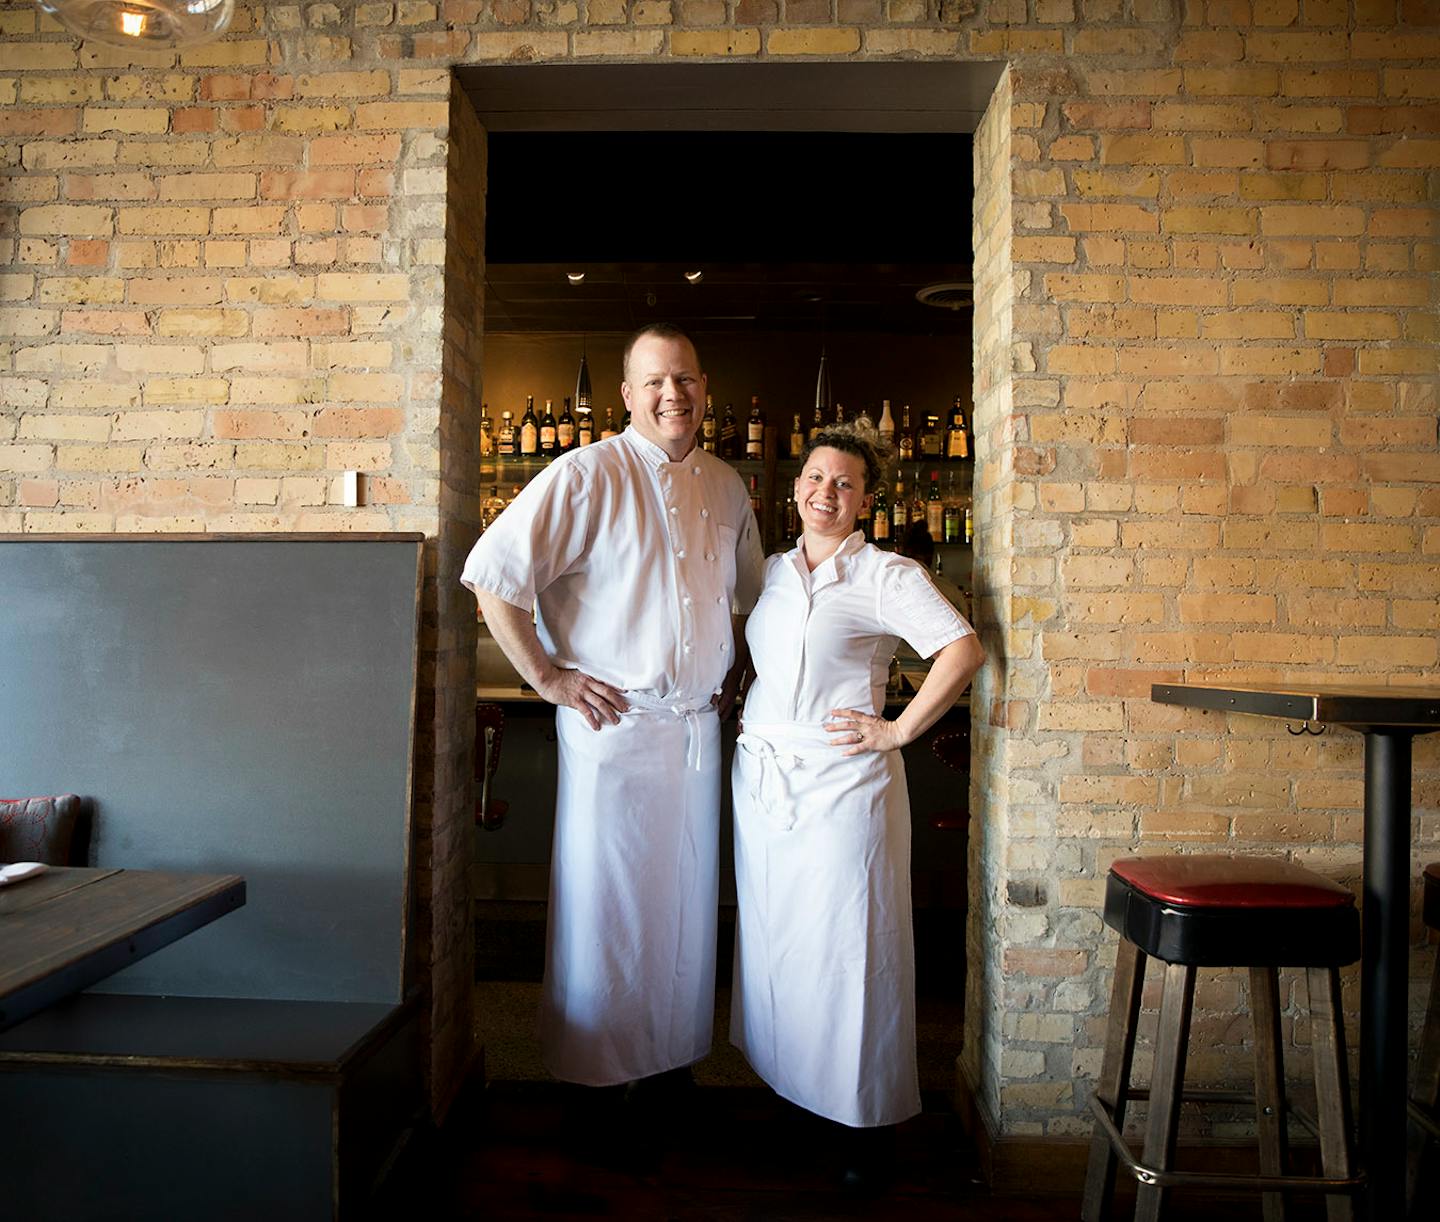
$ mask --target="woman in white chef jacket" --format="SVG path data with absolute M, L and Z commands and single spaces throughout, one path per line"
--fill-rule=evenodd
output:
M 842 427 L 818 433 L 807 448 L 793 489 L 804 533 L 794 549 L 766 560 L 764 587 L 746 630 L 756 677 L 746 696 L 733 773 L 738 921 L 730 1039 L 778 1095 L 856 1131 L 845 1178 L 860 1188 L 889 1128 L 920 1111 L 915 1042 L 909 803 L 900 748 L 927 730 L 955 701 L 985 658 L 972 628 L 935 588 L 920 564 L 868 544 L 854 523 L 882 475 L 880 456 L 867 435 Z M 934 664 L 911 704 L 893 721 L 883 717 L 888 665 L 899 637 Z

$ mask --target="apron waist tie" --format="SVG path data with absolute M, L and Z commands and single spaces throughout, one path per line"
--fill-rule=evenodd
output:
M 713 701 L 708 699 L 703 701 L 687 700 L 664 701 L 644 693 L 627 690 L 624 694 L 630 705 L 629 714 L 650 715 L 670 714 L 684 722 L 687 733 L 687 746 L 686 767 L 698 771 L 702 771 L 703 755 L 703 734 L 699 719 L 700 714 L 714 710 Z
M 797 815 L 797 801 L 787 781 L 787 773 L 805 768 L 805 757 L 794 752 L 777 751 L 772 743 L 764 737 L 742 732 L 737 738 L 737 748 L 748 751 L 759 759 L 761 771 L 760 784 L 756 797 L 762 807 L 771 811 L 781 819 L 783 830 L 790 830 L 795 826 Z

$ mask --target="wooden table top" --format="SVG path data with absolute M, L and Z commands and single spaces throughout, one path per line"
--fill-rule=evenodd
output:
M 1440 686 L 1312 684 L 1289 682 L 1266 685 L 1248 685 L 1203 682 L 1180 684 L 1154 684 L 1151 693 L 1153 701 L 1188 707 L 1349 726 L 1406 727 L 1418 729 L 1440 729 Z
M 77 992 L 244 904 L 246 883 L 239 875 L 209 875 L 96 868 L 55 868 L 0 888 L 0 1030 L 13 1025 L 61 997 Z

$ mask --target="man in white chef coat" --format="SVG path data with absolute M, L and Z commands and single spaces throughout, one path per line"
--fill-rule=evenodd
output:
M 694 444 L 705 403 L 706 381 L 692 341 L 673 325 L 656 324 L 637 331 L 626 347 L 621 392 L 632 422 L 623 434 L 565 454 L 529 483 L 475 545 L 462 572 L 495 639 L 526 681 L 556 708 L 559 765 L 541 1037 L 545 1064 L 557 1078 L 597 1086 L 631 1082 L 686 1068 L 707 1054 L 711 1042 L 716 934 L 720 716 L 733 700 L 745 640 L 734 619 L 748 613 L 758 595 L 762 553 L 746 490 L 734 469 Z

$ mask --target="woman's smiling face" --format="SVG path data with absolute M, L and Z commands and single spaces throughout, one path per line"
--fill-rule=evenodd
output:
M 865 465 L 861 457 L 822 445 L 810 454 L 795 482 L 795 496 L 800 519 L 807 533 L 823 537 L 846 537 L 853 532 L 860 509 L 869 503 L 870 495 L 865 490 Z

